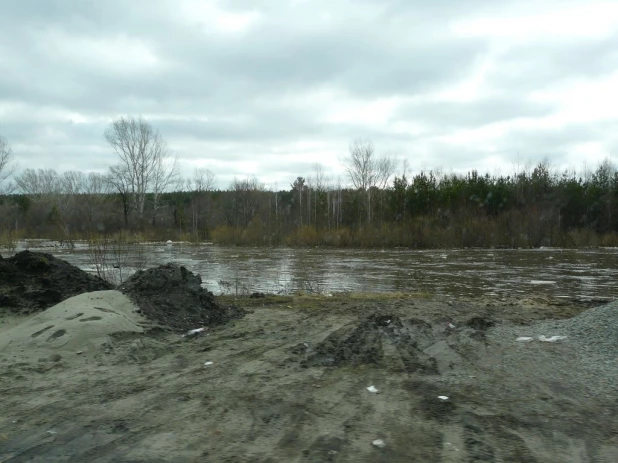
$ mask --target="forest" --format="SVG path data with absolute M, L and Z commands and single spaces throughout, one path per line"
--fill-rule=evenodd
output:
M 513 248 L 550 246 L 573 247 L 618 245 L 618 217 L 614 212 L 618 203 L 618 173 L 609 159 L 582 174 L 572 171 L 557 172 L 546 162 L 506 175 L 491 175 L 474 170 L 463 174 L 429 170 L 409 174 L 405 165 L 398 169 L 393 159 L 377 156 L 372 142 L 358 141 L 351 144 L 346 164 L 347 177 L 336 182 L 327 179 L 321 166 L 316 164 L 311 172 L 301 173 L 288 188 L 272 191 L 253 177 L 237 179 L 225 190 L 213 188 L 215 177 L 210 170 L 196 168 L 192 178 L 181 178 L 174 159 L 167 158 L 164 144 L 158 133 L 142 120 L 121 118 L 106 133 L 106 138 L 120 155 L 121 162 L 104 173 L 72 171 L 59 173 L 52 169 L 26 169 L 14 177 L 14 190 L 0 196 L 0 234 L 4 242 L 25 238 L 49 238 L 65 243 L 122 232 L 136 240 L 206 241 L 224 245 L 446 248 L 479 247 Z M 143 138 L 145 132 L 154 147 L 140 163 L 122 153 L 135 133 Z

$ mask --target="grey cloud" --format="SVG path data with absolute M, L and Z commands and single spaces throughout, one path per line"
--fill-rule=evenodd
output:
M 542 117 L 553 113 L 553 106 L 545 103 L 528 102 L 524 100 L 524 95 L 515 94 L 511 96 L 504 95 L 487 97 L 477 101 L 464 102 L 448 101 L 438 101 L 413 104 L 407 104 L 398 111 L 396 117 L 405 120 L 419 121 L 439 128 L 440 131 L 449 131 L 453 129 L 470 128 L 506 121 L 522 117 Z
M 352 123 L 326 124 L 320 119 L 328 108 L 308 109 L 281 97 L 309 95 L 318 89 L 333 89 L 350 98 L 364 101 L 389 96 L 423 96 L 465 79 L 491 48 L 490 38 L 454 39 L 449 30 L 450 22 L 478 14 L 489 15 L 514 0 L 502 2 L 439 0 L 432 2 L 409 0 L 310 1 L 305 2 L 230 0 L 217 5 L 233 12 L 260 11 L 260 19 L 253 27 L 236 35 L 205 28 L 196 19 L 182 24 L 177 18 L 178 5 L 175 1 L 117 0 L 94 2 L 23 0 L 3 5 L 0 20 L 0 61 L 8 64 L 0 75 L 0 102 L 18 102 L 76 112 L 100 121 L 120 114 L 153 116 L 152 123 L 161 131 L 174 151 L 179 144 L 185 164 L 203 158 L 227 164 L 220 177 L 244 176 L 234 163 L 301 140 L 320 141 L 345 156 L 349 141 L 359 137 L 372 139 L 380 153 L 391 150 L 423 160 L 416 150 L 424 136 L 394 132 L 391 127 L 369 127 Z M 542 117 L 556 110 L 552 106 L 528 101 L 528 92 L 551 87 L 561 80 L 603 75 L 618 69 L 618 35 L 605 40 L 543 43 L 516 47 L 501 57 L 487 77 L 486 89 L 498 95 L 469 103 L 446 102 L 405 105 L 388 122 L 409 121 L 422 123 L 432 136 L 522 117 Z M 0 115 L 0 130 L 16 148 L 15 154 L 33 165 L 67 165 L 96 170 L 116 161 L 103 139 L 104 122 L 81 125 L 69 121 Z M 81 58 L 62 57 L 45 41 L 49 33 L 65 33 L 71 48 L 84 38 L 108 41 L 120 35 L 144 41 L 164 63 L 162 67 L 132 74 L 99 67 L 96 56 Z M 498 154 L 508 163 L 516 153 L 553 153 L 558 160 L 575 143 L 604 139 L 610 129 L 579 126 L 554 130 L 512 131 L 497 143 Z M 468 169 L 485 159 L 484 147 L 459 147 L 430 142 L 431 158 L 446 167 Z M 274 176 L 304 175 L 316 156 L 307 151 L 307 163 L 291 161 L 283 154 L 260 160 L 261 173 Z M 321 21 L 320 14 L 330 12 L 332 19 Z M 50 131 L 60 135 L 56 138 L 45 135 Z
M 82 109 L 89 104 L 95 107 L 124 106 L 123 96 L 129 94 L 137 96 L 154 95 L 163 102 L 169 99 L 198 97 L 206 104 L 216 105 L 235 98 L 250 98 L 257 93 L 276 96 L 287 91 L 305 91 L 313 86 L 336 85 L 350 92 L 368 96 L 416 93 L 459 78 L 472 66 L 474 57 L 483 49 L 479 41 L 438 42 L 423 37 L 424 28 L 412 39 L 406 39 L 408 25 L 400 24 L 392 30 L 378 24 L 370 28 L 344 23 L 325 29 L 296 31 L 293 25 L 296 18 L 289 18 L 291 22 L 275 20 L 268 21 L 240 38 L 223 39 L 215 34 L 205 34 L 196 28 L 180 28 L 171 24 L 168 34 L 163 35 L 154 30 L 144 31 L 144 36 L 173 68 L 168 71 L 131 77 L 121 77 L 110 72 L 94 72 L 84 63 L 59 62 L 35 45 L 42 39 L 35 31 L 25 37 L 30 50 L 23 60 L 34 64 L 29 80 L 5 84 L 5 91 L 44 103 L 55 104 L 61 101 L 71 102 Z M 72 24 L 82 24 L 78 18 L 96 13 L 77 11 L 65 18 Z M 118 10 L 107 6 L 103 9 L 111 23 Z M 48 76 L 47 85 L 40 85 L 36 76 Z M 48 7 L 44 14 L 58 12 Z M 66 85 L 55 86 L 52 82 L 62 82 Z M 55 15 L 57 22 L 64 19 Z M 121 14 L 125 19 L 131 15 Z
M 509 148 L 514 153 L 519 153 L 525 157 L 532 156 L 554 156 L 558 158 L 567 154 L 572 145 L 601 140 L 603 131 L 600 126 L 593 126 L 589 124 L 570 124 L 559 128 L 547 129 L 516 129 L 510 132 L 499 144 L 505 148 Z
M 597 78 L 616 71 L 618 67 L 618 33 L 610 37 L 600 40 L 583 40 L 576 43 L 571 42 L 527 45 L 514 48 L 500 58 L 498 65 L 488 76 L 491 84 L 499 88 L 509 88 L 516 92 L 522 92 L 540 90 L 553 86 L 560 81 L 571 80 L 577 77 L 592 77 Z

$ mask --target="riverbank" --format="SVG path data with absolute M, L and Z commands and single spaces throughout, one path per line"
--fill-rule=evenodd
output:
M 605 356 L 590 357 L 585 346 L 596 341 L 576 333 L 554 342 L 539 342 L 538 335 L 559 335 L 573 317 L 588 313 L 589 305 L 541 296 L 461 299 L 436 297 L 426 293 L 397 293 L 375 294 L 343 293 L 323 296 L 218 297 L 221 306 L 235 305 L 248 311 L 245 316 L 188 337 L 136 319 L 133 327 L 110 336 L 90 355 L 78 354 L 77 344 L 59 358 L 17 353 L 6 347 L 0 351 L 0 426 L 0 461 L 177 462 L 220 461 L 245 462 L 410 462 L 487 461 L 562 462 L 618 461 L 618 396 L 609 381 L 614 378 L 616 362 Z M 4 315 L 0 338 L 32 320 L 32 316 Z M 96 305 L 116 303 L 103 297 Z M 530 342 L 515 341 L 522 336 L 534 337 Z

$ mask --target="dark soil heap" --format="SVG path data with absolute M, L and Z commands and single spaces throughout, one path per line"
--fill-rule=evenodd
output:
M 389 369 L 395 371 L 416 372 L 426 374 L 437 374 L 438 370 L 435 360 L 421 351 L 435 341 L 431 325 L 422 320 L 416 319 L 402 320 L 396 315 L 373 314 L 354 327 L 344 327 L 330 334 L 327 338 L 312 349 L 304 345 L 297 346 L 295 353 L 300 353 L 299 348 L 305 346 L 306 359 L 300 363 L 304 366 L 355 366 L 368 364 Z
M 226 323 L 231 319 L 243 317 L 244 313 L 241 309 L 233 307 L 222 307 L 216 302 L 212 293 L 202 288 L 202 281 L 200 276 L 189 271 L 184 267 L 169 263 L 161 266 L 136 273 L 117 288 L 131 298 L 140 308 L 144 316 L 151 320 L 176 330 L 183 331 Z
M 91 275 L 63 260 L 46 253 L 23 251 L 9 258 L 0 258 L 0 308 L 7 308 L 15 313 L 27 314 L 44 310 L 68 298 L 87 292 L 114 289 L 113 285 L 99 277 Z

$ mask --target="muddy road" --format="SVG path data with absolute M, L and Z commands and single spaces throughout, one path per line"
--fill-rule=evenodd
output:
M 618 462 L 618 410 L 615 354 L 589 353 L 591 340 L 568 329 L 570 320 L 590 307 L 545 296 L 482 298 L 447 298 L 405 293 L 375 294 L 340 293 L 331 297 L 303 295 L 216 299 L 222 306 L 235 305 L 246 310 L 245 316 L 189 337 L 140 321 L 139 328 L 114 335 L 86 356 L 70 351 L 60 359 L 25 353 L 18 360 L 10 349 L 0 353 L 0 462 L 315 462 Z M 25 322 L 25 315 L 4 315 L 1 335 Z M 538 335 L 564 334 L 570 335 L 556 342 L 538 342 Z M 607 309 L 591 318 L 605 316 L 606 332 L 615 309 Z M 522 336 L 534 337 L 530 342 L 515 341 Z M 598 331 L 608 341 L 612 333 Z

